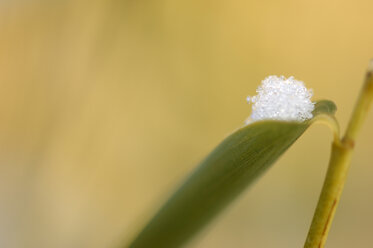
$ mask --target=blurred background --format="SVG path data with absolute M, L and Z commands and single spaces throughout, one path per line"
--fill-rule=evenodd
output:
M 113 247 L 121 241 L 130 239 L 168 196 L 175 186 L 229 133 L 241 126 L 251 111 L 245 100 L 246 96 L 255 94 L 256 88 L 267 75 L 295 76 L 315 91 L 314 99 L 328 98 L 338 105 L 337 116 L 344 131 L 361 85 L 369 59 L 373 57 L 373 2 L 368 0 L 260 1 L 134 0 L 58 0 L 0 1 L 0 247 L 95 247 Z M 187 246 L 200 248 L 249 247 L 302 247 L 308 230 L 327 167 L 332 136 L 327 127 L 315 125 L 254 185 Z M 326 247 L 370 247 L 373 228 L 372 132 L 373 116 L 372 110 L 359 138 L 343 196 Z

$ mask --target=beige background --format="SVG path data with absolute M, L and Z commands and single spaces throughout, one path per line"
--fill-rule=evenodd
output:
M 162 202 L 185 175 L 230 132 L 240 126 L 250 113 L 250 108 L 245 102 L 246 95 L 253 95 L 258 84 L 267 75 L 293 75 L 315 90 L 315 99 L 327 98 L 335 101 L 338 107 L 337 116 L 344 130 L 362 82 L 368 61 L 373 55 L 373 1 L 276 0 L 258 1 L 137 0 L 117 1 L 98 0 L 22 1 L 0 1 L 0 247 L 111 247 L 121 239 L 128 239 Z M 302 247 L 326 170 L 332 134 L 325 126 L 313 126 L 252 188 L 248 190 L 202 234 L 187 247 L 277 247 Z M 373 228 L 372 132 L 373 110 L 360 135 L 344 193 L 326 247 L 370 247 Z

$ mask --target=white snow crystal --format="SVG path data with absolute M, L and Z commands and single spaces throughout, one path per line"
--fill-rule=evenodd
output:
M 302 81 L 295 80 L 294 77 L 285 78 L 284 76 L 279 77 L 275 76 L 269 76 L 263 80 L 261 85 L 256 89 L 257 95 L 252 97 L 247 97 L 247 102 L 252 104 L 252 112 L 250 117 L 246 122 L 247 124 L 259 120 L 273 120 L 296 121 L 301 122 L 313 117 L 312 112 L 314 109 L 314 103 L 310 100 L 313 94 L 312 89 L 307 89 Z

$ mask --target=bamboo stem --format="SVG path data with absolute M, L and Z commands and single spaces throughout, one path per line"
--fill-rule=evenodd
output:
M 345 182 L 346 176 L 349 168 L 355 141 L 370 107 L 373 97 L 373 60 L 372 60 L 368 69 L 364 85 L 357 102 L 344 137 L 341 141 L 335 139 L 332 145 L 332 151 L 328 169 L 324 183 L 309 231 L 304 247 L 307 248 L 320 248 L 324 247 L 331 225 L 333 219 L 336 211 Z

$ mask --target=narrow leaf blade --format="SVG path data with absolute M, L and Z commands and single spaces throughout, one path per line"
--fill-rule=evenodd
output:
M 257 178 L 285 152 L 303 133 L 310 126 L 312 120 L 303 123 L 295 122 L 273 121 L 259 121 L 239 129 L 224 140 L 197 168 L 165 204 L 145 227 L 129 246 L 134 248 L 143 247 L 178 247 L 183 244 L 201 229 L 215 216 L 231 202 L 249 185 Z M 336 110 L 334 103 L 325 100 L 315 103 L 314 118 L 319 114 L 328 115 L 333 115 Z

